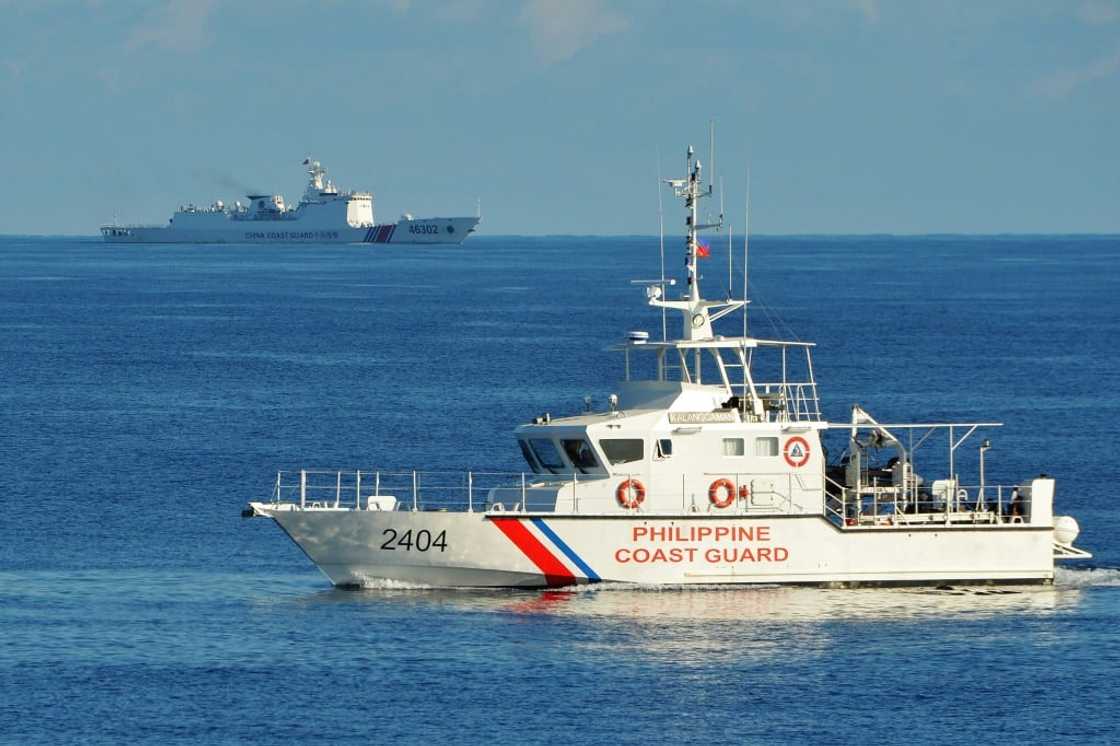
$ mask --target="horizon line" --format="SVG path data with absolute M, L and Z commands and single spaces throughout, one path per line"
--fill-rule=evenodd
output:
M 1067 232 L 1015 232 L 1009 231 L 979 232 L 940 231 L 936 232 L 801 232 L 779 233 L 751 233 L 749 238 L 918 238 L 963 237 L 995 238 L 1002 237 L 1074 237 L 1097 238 L 1120 238 L 1120 231 L 1110 232 L 1077 231 Z M 627 238 L 660 239 L 659 234 L 645 233 L 496 233 L 479 235 L 475 238 Z M 82 233 L 0 233 L 0 239 L 19 238 L 57 238 L 102 240 L 101 235 Z M 315 242 L 278 242 L 274 245 L 309 243 Z M 137 242 L 137 245 L 160 245 L 160 242 L 146 243 Z M 732 233 L 731 236 L 742 236 L 742 233 Z M 167 245 L 190 242 L 171 242 Z M 232 245 L 241 245 L 236 242 L 227 242 Z M 727 235 L 720 232 L 712 235 Z M 198 245 L 209 245 L 209 241 Z M 248 242 L 244 245 L 255 245 Z

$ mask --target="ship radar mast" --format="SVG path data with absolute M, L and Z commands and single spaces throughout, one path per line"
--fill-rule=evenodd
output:
M 327 169 L 318 161 L 308 157 L 302 162 L 307 168 L 309 179 L 303 199 L 304 202 L 314 202 L 319 201 L 323 195 L 334 195 L 338 193 L 334 184 L 327 176 Z
M 683 340 L 700 340 L 713 338 L 712 322 L 744 306 L 745 300 L 708 301 L 704 299 L 700 290 L 698 260 L 702 254 L 707 256 L 708 247 L 700 241 L 699 231 L 722 228 L 723 220 L 722 213 L 717 222 L 701 224 L 698 218 L 698 203 L 701 198 L 713 196 L 712 185 L 703 186 L 702 165 L 695 157 L 695 151 L 690 144 L 686 156 L 686 179 L 664 179 L 677 197 L 683 198 L 687 209 L 686 224 L 687 228 L 686 249 L 687 293 L 678 300 L 663 299 L 664 288 L 660 285 L 649 287 L 649 304 L 656 307 L 675 309 L 683 313 Z

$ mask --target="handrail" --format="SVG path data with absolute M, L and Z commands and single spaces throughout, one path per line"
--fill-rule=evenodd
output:
M 272 489 L 272 503 L 291 503 L 304 510 L 380 510 L 489 512 L 496 509 L 526 513 L 619 514 L 615 491 L 620 480 L 639 479 L 646 482 L 643 502 L 627 510 L 634 514 L 653 515 L 709 514 L 713 516 L 789 514 L 822 515 L 841 528 L 904 524 L 967 523 L 1025 523 L 1031 519 L 1031 490 L 1029 485 L 964 485 L 955 480 L 942 480 L 913 491 L 901 485 L 871 483 L 855 490 L 824 474 L 792 474 L 785 472 L 702 472 L 700 485 L 683 475 L 678 486 L 650 485 L 648 473 L 617 474 L 605 477 L 542 475 L 519 472 L 465 471 L 349 471 L 301 470 L 277 472 Z M 729 479 L 734 487 L 732 504 L 718 509 L 707 497 L 708 484 L 718 479 Z M 807 511 L 798 496 L 821 499 L 821 507 Z M 486 497 L 478 501 L 478 490 Z
M 923 488 L 914 493 L 901 485 L 861 485 L 857 491 L 825 475 L 825 483 L 837 489 L 839 494 L 829 494 L 826 488 L 825 515 L 839 526 L 876 526 L 886 519 L 887 525 L 901 524 L 960 523 L 1023 523 L 1029 521 L 1031 510 L 1030 485 L 963 485 L 957 480 L 938 480 L 941 489 Z

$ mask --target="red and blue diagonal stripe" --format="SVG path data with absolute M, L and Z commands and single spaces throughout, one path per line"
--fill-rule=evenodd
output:
M 601 578 L 596 574 L 584 560 L 547 525 L 543 519 L 539 518 L 532 518 L 531 521 L 560 551 L 582 571 L 589 582 L 600 582 Z
M 523 519 L 502 517 L 490 519 L 520 551 L 540 570 L 549 586 L 554 587 L 569 585 L 579 582 L 582 578 L 577 577 L 525 524 Z M 531 522 L 560 552 L 580 570 L 587 582 L 599 582 L 600 578 L 574 550 L 566 543 L 540 518 L 532 518 Z
M 398 224 L 384 224 L 382 225 L 376 225 L 368 229 L 362 242 L 375 243 L 390 243 L 395 230 Z

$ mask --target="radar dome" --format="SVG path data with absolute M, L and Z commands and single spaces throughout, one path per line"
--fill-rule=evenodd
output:
M 1072 516 L 1056 516 L 1053 521 L 1054 539 L 1057 543 L 1068 546 L 1071 546 L 1078 536 L 1080 531 L 1078 522 Z

